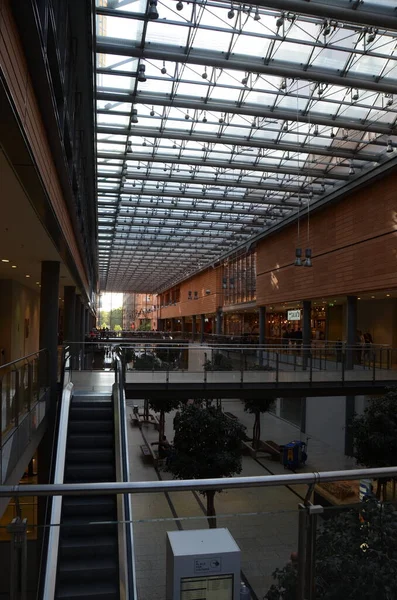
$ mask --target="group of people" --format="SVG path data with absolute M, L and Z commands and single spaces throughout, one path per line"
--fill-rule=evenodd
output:
M 288 346 L 294 344 L 299 348 L 302 346 L 303 337 L 303 333 L 300 327 L 294 330 L 288 327 L 284 329 L 282 337 L 282 346 Z

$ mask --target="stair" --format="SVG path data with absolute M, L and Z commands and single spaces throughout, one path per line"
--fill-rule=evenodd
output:
M 67 600 L 120 600 L 117 525 L 117 503 L 116 496 L 102 495 L 92 496 L 67 496 L 63 498 L 55 599 Z M 114 446 L 114 421 L 112 396 L 85 395 L 73 397 L 70 408 L 64 478 L 64 483 L 101 482 L 116 481 Z

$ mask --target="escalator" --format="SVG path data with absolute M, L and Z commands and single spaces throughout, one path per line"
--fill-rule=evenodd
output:
M 55 598 L 64 600 L 94 598 L 101 600 L 119 600 L 119 570 L 117 516 L 117 499 L 115 495 L 86 495 L 84 496 L 68 496 L 63 499 L 62 507 Z M 70 405 L 64 476 L 64 483 L 87 483 L 116 481 L 114 418 L 113 401 L 111 395 L 87 395 L 73 396 Z
M 50 525 L 45 542 L 45 556 L 41 570 L 39 600 L 86 600 L 90 599 L 107 600 L 136 600 L 136 591 L 133 540 L 129 495 L 123 494 L 106 493 L 106 489 L 100 494 L 90 494 L 90 484 L 129 481 L 129 469 L 123 373 L 120 358 L 115 354 L 115 380 L 111 394 L 79 392 L 74 389 L 71 371 L 64 371 L 61 402 L 58 410 L 53 483 L 59 485 L 60 495 L 53 497 L 48 521 Z M 85 488 L 76 495 L 62 495 L 62 484 L 85 484 Z

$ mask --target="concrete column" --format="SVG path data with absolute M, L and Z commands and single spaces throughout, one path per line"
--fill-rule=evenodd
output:
M 347 296 L 347 307 L 346 330 L 346 340 L 348 349 L 346 353 L 346 369 L 353 369 L 356 361 L 355 351 L 353 347 L 356 345 L 357 327 L 357 296 Z
M 265 306 L 261 306 L 260 308 L 259 306 L 259 344 L 264 345 L 266 342 L 266 308 Z
M 200 333 L 200 343 L 202 343 L 204 342 L 204 338 L 205 320 L 205 314 L 201 314 L 200 317 L 200 328 L 201 326 Z
M 259 309 L 259 339 L 258 341 L 260 345 L 264 345 L 266 342 L 266 307 L 262 305 Z M 259 350 L 258 357 L 259 361 L 259 365 L 262 366 L 263 364 L 264 353 L 263 350 Z
M 222 310 L 220 309 L 218 309 L 216 313 L 216 334 L 218 335 L 222 335 Z
M 75 331 L 74 342 L 71 348 L 73 357 L 78 357 L 81 346 L 81 305 L 80 296 L 76 296 L 75 317 Z M 73 368 L 77 368 L 77 364 L 75 364 Z
M 81 311 L 80 318 L 80 336 L 82 341 L 84 341 L 85 337 L 85 312 L 85 308 L 83 304 L 81 304 L 80 311 Z
M 182 337 L 184 337 L 186 333 L 186 317 L 181 317 L 181 331 Z
M 351 423 L 355 413 L 355 396 L 346 396 L 345 415 L 345 447 L 344 451 L 346 456 L 353 456 L 354 448 L 353 440 L 353 436 L 350 427 Z
M 170 321 L 171 329 L 171 333 L 175 332 L 175 327 L 176 323 L 175 318 L 171 318 Z
M 303 324 L 302 331 L 303 353 L 303 368 L 306 369 L 308 365 L 310 351 L 311 341 L 311 300 L 303 300 Z
M 192 340 L 194 341 L 197 329 L 197 319 L 196 315 L 193 315 L 192 318 Z
M 41 265 L 41 284 L 40 307 L 40 336 L 39 343 L 40 349 L 47 348 L 47 362 L 41 368 L 41 373 L 44 378 L 45 375 L 45 368 L 48 364 L 49 385 L 50 391 L 50 404 L 56 402 L 57 388 L 58 354 L 57 355 L 58 335 L 58 303 L 60 263 L 55 261 L 43 261 Z
M 73 341 L 75 336 L 74 330 L 75 324 L 75 309 L 76 303 L 75 286 L 65 286 L 64 289 L 64 342 Z

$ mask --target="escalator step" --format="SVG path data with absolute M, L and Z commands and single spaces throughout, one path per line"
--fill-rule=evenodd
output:
M 55 593 L 55 598 L 61 600 L 84 600 L 88 599 L 109 600 L 119 600 L 119 595 L 118 582 L 114 581 L 115 582 L 110 581 L 104 582 L 92 582 L 77 585 L 72 583 L 60 585 Z
M 110 518 L 101 519 L 100 516 L 94 516 L 90 517 L 68 516 L 66 515 L 62 517 L 62 521 L 60 529 L 61 538 L 73 537 L 77 538 L 86 536 L 91 538 L 95 536 L 106 536 L 113 535 L 117 536 L 117 525 L 114 519 Z
M 65 516 L 70 516 L 74 515 L 78 516 L 89 515 L 114 516 L 117 512 L 116 500 L 113 496 L 99 495 L 93 496 L 70 496 L 63 499 L 62 509 Z
M 84 432 L 88 433 L 93 432 L 113 432 L 114 428 L 113 421 L 109 420 L 71 420 L 70 419 L 68 427 L 68 433 L 72 434 L 75 433 Z
M 92 464 L 74 464 L 66 465 L 64 479 L 65 483 L 80 482 L 98 482 L 115 481 L 115 470 L 113 464 L 106 464 L 94 463 Z
M 117 537 L 111 535 L 107 536 L 103 535 L 99 535 L 94 537 L 88 537 L 84 538 L 72 537 L 61 538 L 60 543 L 60 556 L 63 558 L 77 558 L 81 556 L 90 556 L 93 558 L 97 556 L 111 555 L 116 556 L 118 549 L 118 544 Z
M 114 448 L 114 436 L 110 433 L 98 433 L 96 434 L 92 433 L 86 434 L 77 433 L 75 434 L 69 434 L 67 441 L 67 449 L 72 448 Z
M 90 463 L 100 462 L 102 463 L 106 462 L 110 462 L 114 465 L 114 453 L 113 449 L 109 448 L 101 449 L 103 448 L 89 448 L 85 449 L 81 448 L 69 448 L 66 453 L 66 460 L 67 464 L 71 464 L 77 462 L 81 464 L 89 462 Z
M 117 556 L 108 557 L 86 558 L 78 560 L 69 559 L 67 560 L 63 560 L 59 570 L 60 582 L 68 581 L 73 583 L 92 581 L 98 582 L 100 580 L 110 580 L 117 577 L 118 573 Z
M 102 406 L 103 405 L 93 408 L 90 406 L 72 406 L 70 413 L 70 420 L 81 420 L 85 421 L 90 420 L 109 420 L 113 423 L 113 407 L 108 405 Z

